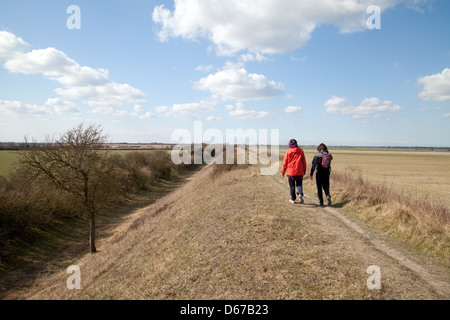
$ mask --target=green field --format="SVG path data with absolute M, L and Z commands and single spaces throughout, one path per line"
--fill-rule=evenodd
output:
M 1 152 L 0 150 L 0 176 L 7 176 L 9 172 L 13 167 L 14 162 L 17 160 L 17 156 L 18 152 L 16 151 L 6 151 L 2 150 Z

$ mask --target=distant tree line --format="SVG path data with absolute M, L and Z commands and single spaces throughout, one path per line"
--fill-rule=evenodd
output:
M 10 151 L 17 150 L 21 150 L 26 148 L 26 144 L 24 143 L 19 143 L 7 142 L 5 143 L 0 143 L 0 150 L 12 150 Z

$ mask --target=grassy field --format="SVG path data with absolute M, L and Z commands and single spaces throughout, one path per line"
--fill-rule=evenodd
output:
M 12 169 L 14 161 L 16 161 L 17 157 L 17 151 L 6 151 L 2 150 L 1 152 L 0 150 L 0 176 L 7 176 L 10 170 Z
M 374 183 L 386 185 L 400 192 L 404 192 L 421 197 L 431 197 L 450 206 L 450 152 L 443 152 L 385 149 L 350 149 L 337 148 L 336 150 L 329 148 L 335 158 L 332 165 L 333 170 L 343 172 L 349 169 L 353 171 L 358 170 L 364 179 Z M 17 158 L 17 151 L 0 151 L 0 176 L 6 176 Z M 316 152 L 313 148 L 304 148 L 308 167 L 310 168 L 312 160 Z M 286 149 L 280 148 L 280 156 L 284 155 Z M 114 152 L 125 153 L 130 151 L 124 150 L 112 151 Z
M 334 150 L 330 148 L 330 151 L 333 155 L 332 169 L 338 172 L 345 172 L 349 170 L 361 174 L 362 178 L 368 182 L 385 185 L 401 193 L 408 193 L 415 196 L 434 199 L 450 206 L 450 153 L 444 152 L 392 150 L 386 149 L 373 150 L 341 149 Z M 308 167 L 308 174 L 311 167 L 311 163 L 314 156 L 317 152 L 309 147 L 304 149 Z M 284 155 L 286 149 L 280 149 L 280 156 Z

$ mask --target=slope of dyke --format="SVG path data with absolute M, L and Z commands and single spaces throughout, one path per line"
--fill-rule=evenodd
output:
M 151 205 L 137 210 L 111 232 L 111 236 L 98 241 L 99 253 L 86 255 L 71 263 L 81 268 L 81 290 L 68 290 L 66 283 L 69 276 L 65 269 L 55 273 L 42 272 L 31 287 L 9 292 L 5 299 L 250 299 L 448 299 L 448 270 L 436 268 L 437 272 L 431 276 L 445 284 L 439 289 L 416 270 L 410 268 L 374 244 L 369 235 L 358 232 L 335 214 L 317 206 L 312 198 L 307 198 L 305 205 L 293 205 L 288 202 L 289 195 L 287 183 L 278 176 L 261 176 L 256 166 L 233 170 L 215 175 L 213 166 L 207 166 L 184 185 Z M 379 266 L 381 271 L 381 289 L 368 290 L 366 269 L 373 265 Z M 359 226 L 365 230 L 368 226 Z

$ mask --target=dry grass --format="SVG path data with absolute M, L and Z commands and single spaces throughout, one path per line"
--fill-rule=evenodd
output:
M 374 151 L 334 150 L 330 149 L 334 158 L 332 165 L 334 171 L 344 172 L 349 167 L 356 167 L 360 169 L 362 177 L 369 182 L 387 186 L 399 193 L 408 193 L 415 197 L 427 197 L 444 203 L 450 208 L 450 153 L 436 152 L 418 152 Z M 305 151 L 309 168 L 315 152 L 311 151 Z
M 44 269 L 31 287 L 5 293 L 5 299 L 273 299 L 433 299 L 442 298 L 421 278 L 378 250 L 358 234 L 342 225 L 342 221 L 308 201 L 305 205 L 292 205 L 288 202 L 289 194 L 287 182 L 278 176 L 260 176 L 257 166 L 218 166 L 210 165 L 194 176 L 183 186 L 151 205 L 134 212 L 108 232 L 110 236 L 98 241 L 98 253 L 75 257 L 68 264 L 77 264 L 81 269 L 82 289 L 73 291 L 66 289 L 67 274 L 65 268 L 46 274 Z M 409 211 L 412 200 L 407 197 L 403 199 L 386 188 L 368 185 L 361 176 L 333 174 L 332 187 L 335 203 L 361 215 L 363 219 L 391 234 L 398 235 L 432 255 L 448 258 L 448 212 L 443 214 L 436 210 Z M 383 267 L 382 290 L 367 290 L 367 267 L 374 264 Z M 305 183 L 308 190 L 314 190 L 313 184 Z M 370 199 L 369 194 L 378 195 Z
M 370 183 L 363 178 L 360 168 L 350 167 L 343 172 L 333 171 L 331 181 L 332 189 L 335 202 L 343 204 L 356 216 L 382 231 L 404 241 L 425 253 L 437 257 L 450 267 L 450 209 L 443 203 L 430 197 L 422 197 L 396 191 L 392 187 L 380 184 Z
M 429 255 L 438 258 L 446 265 L 450 265 L 450 196 L 450 154 L 441 152 L 376 151 L 339 150 L 331 151 L 334 158 L 332 165 L 331 191 L 335 202 L 355 216 L 387 234 L 391 235 Z M 304 150 L 309 167 L 316 150 L 312 150 Z M 316 197 L 315 185 L 306 185 L 309 192 Z
M 68 275 L 63 270 L 55 274 L 42 276 L 32 287 L 19 292 L 11 292 L 7 298 L 50 299 L 274 299 L 345 299 L 436 298 L 434 294 L 405 270 L 395 265 L 361 239 L 339 226 L 333 218 L 313 205 L 293 206 L 286 201 L 288 193 L 287 184 L 278 182 L 279 177 L 259 176 L 256 166 L 213 173 L 215 166 L 207 166 L 182 187 L 150 206 L 137 211 L 115 229 L 110 237 L 98 242 L 99 252 L 72 262 L 81 268 L 82 290 L 70 291 L 65 286 Z M 387 275 L 383 281 L 384 291 L 369 291 L 366 286 L 367 275 L 364 270 L 375 262 L 382 265 Z

